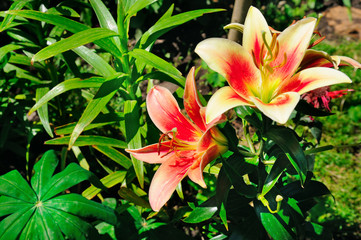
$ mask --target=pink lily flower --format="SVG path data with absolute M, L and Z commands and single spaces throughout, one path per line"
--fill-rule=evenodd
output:
M 230 40 L 218 38 L 212 38 L 204 40 L 197 45 L 195 51 L 211 68 L 224 76 L 230 85 L 218 90 L 211 98 L 208 104 L 206 114 L 206 122 L 210 122 L 226 111 L 237 106 L 246 105 L 258 108 L 262 112 L 271 119 L 281 124 L 285 124 L 299 101 L 302 94 L 318 88 L 339 83 L 351 83 L 349 77 L 337 70 L 324 67 L 309 67 L 305 69 L 299 69 L 313 34 L 316 22 L 316 18 L 305 18 L 290 26 L 280 33 L 272 33 L 264 17 L 257 8 L 251 7 L 248 12 L 243 29 L 243 42 L 242 46 Z
M 207 187 L 203 179 L 203 171 L 206 165 L 228 150 L 228 141 L 215 125 L 226 120 L 225 116 L 221 115 L 208 124 L 205 123 L 205 109 L 200 102 L 196 88 L 194 76 L 194 68 L 192 68 L 187 77 L 184 95 L 184 107 L 191 121 L 182 113 L 176 100 L 168 89 L 160 86 L 154 86 L 149 92 L 146 100 L 148 113 L 153 122 L 163 134 L 160 138 L 159 143 L 153 144 L 140 149 L 127 149 L 126 151 L 133 155 L 136 159 L 149 163 L 161 163 L 161 165 L 155 174 L 152 180 L 149 191 L 149 201 L 151 206 L 154 211 L 159 211 L 162 206 L 168 201 L 180 181 L 187 175 L 194 182 L 205 188 Z

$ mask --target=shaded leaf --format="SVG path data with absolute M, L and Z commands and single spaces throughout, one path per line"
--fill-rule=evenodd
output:
M 132 166 L 132 162 L 129 158 L 119 151 L 109 146 L 92 146 L 99 151 L 110 158 L 110 159 L 127 169 L 128 169 Z
M 54 150 L 50 150 L 46 152 L 45 152 L 41 159 L 35 164 L 33 168 L 35 172 L 31 179 L 31 183 L 32 187 L 37 194 L 37 195 L 40 199 L 43 193 L 43 189 L 51 178 L 58 164 L 58 159 L 56 155 Z
M 265 134 L 266 137 L 272 140 L 284 151 L 288 158 L 300 177 L 301 185 L 305 183 L 307 172 L 308 167 L 307 160 L 303 151 L 294 132 L 290 129 L 283 127 L 278 127 L 274 126 L 268 130 Z
M 151 208 L 149 203 L 147 201 L 140 197 L 133 191 L 125 187 L 121 187 L 119 191 L 118 192 L 119 195 L 126 200 L 144 208 Z
M 106 137 L 94 135 L 81 135 L 83 136 L 79 136 L 73 145 L 76 146 L 88 146 L 92 145 L 103 146 L 109 146 L 113 147 L 124 148 L 123 149 L 127 147 L 127 144 L 123 141 L 117 139 Z M 52 139 L 45 142 L 45 144 L 52 145 L 65 145 L 69 143 L 70 138 L 71 137 L 67 136 L 65 137 L 61 137 Z
M 0 195 L 4 195 L 30 203 L 32 203 L 36 202 L 37 198 L 37 197 L 34 191 L 30 188 L 28 184 L 16 169 L 1 176 L 0 177 Z
M 91 217 L 102 220 L 109 223 L 114 225 L 116 222 L 116 217 L 113 210 L 101 204 L 87 199 L 81 195 L 75 194 L 70 193 L 70 194 L 61 195 L 53 198 L 44 202 L 44 206 L 64 211 L 68 213 L 82 217 Z

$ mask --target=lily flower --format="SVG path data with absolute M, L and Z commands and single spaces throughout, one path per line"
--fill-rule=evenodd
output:
M 187 77 L 184 93 L 184 107 L 191 121 L 182 113 L 176 100 L 168 89 L 160 86 L 154 86 L 149 92 L 146 100 L 148 113 L 152 121 L 163 134 L 160 138 L 158 143 L 150 145 L 140 149 L 127 149 L 126 151 L 133 155 L 137 159 L 149 163 L 161 163 L 152 180 L 149 191 L 149 201 L 151 206 L 154 211 L 159 211 L 164 204 L 168 201 L 180 181 L 187 175 L 194 182 L 205 188 L 207 188 L 203 178 L 203 171 L 206 165 L 228 150 L 228 142 L 226 138 L 215 125 L 227 119 L 222 114 L 207 125 L 205 121 L 205 113 L 206 109 L 201 104 L 196 88 L 194 76 L 194 68 L 192 68 Z
M 299 70 L 300 65 L 309 46 L 316 22 L 316 18 L 305 18 L 290 26 L 280 33 L 271 31 L 264 17 L 257 8 L 251 7 L 248 12 L 243 29 L 243 46 L 228 39 L 214 38 L 206 39 L 197 45 L 195 51 L 211 68 L 225 77 L 230 85 L 218 90 L 209 101 L 206 113 L 206 121 L 210 122 L 226 111 L 237 106 L 246 105 L 258 108 L 262 112 L 271 119 L 281 124 L 285 124 L 303 94 L 314 89 L 339 83 L 350 83 L 351 81 L 348 76 L 338 70 L 325 67 L 309 67 Z

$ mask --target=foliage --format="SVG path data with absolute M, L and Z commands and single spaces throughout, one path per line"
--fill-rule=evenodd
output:
M 191 239 L 195 238 L 214 239 L 236 238 L 253 239 L 293 239 L 297 238 L 328 239 L 332 236 L 322 204 L 333 204 L 328 185 L 333 193 L 337 190 L 324 175 L 326 165 L 351 167 L 352 149 L 342 150 L 333 146 L 360 142 L 358 135 L 348 138 L 347 119 L 351 119 L 359 131 L 359 92 L 356 84 L 351 86 L 356 90 L 347 97 L 345 103 L 335 102 L 348 112 L 320 118 L 326 113 L 301 102 L 287 125 L 279 126 L 254 108 L 238 106 L 229 118 L 234 121 L 221 124 L 219 128 L 229 141 L 229 151 L 211 163 L 204 171 L 207 190 L 186 179 L 177 187 L 177 192 L 159 212 L 153 212 L 148 202 L 147 190 L 158 166 L 145 163 L 127 154 L 125 149 L 135 149 L 159 142 L 159 132 L 146 114 L 145 96 L 155 83 L 170 82 L 178 86 L 174 96 L 181 103 L 185 79 L 178 67 L 178 58 L 172 65 L 167 49 L 160 49 L 158 43 L 167 38 L 174 28 L 184 24 L 189 32 L 193 23 L 204 21 L 202 15 L 219 16 L 221 9 L 204 9 L 185 11 L 165 0 L 132 0 L 112 2 L 97 0 L 84 1 L 76 0 L 57 3 L 36 0 L 32 1 L 14 1 L 7 12 L 0 12 L 1 21 L 0 30 L 7 41 L 0 47 L 0 127 L 0 149 L 3 156 L 10 154 L 21 164 L 2 162 L 8 166 L 0 171 L 9 172 L 0 177 L 0 202 L 1 208 L 0 239 L 85 239 L 89 237 L 111 239 Z M 266 2 L 259 5 L 266 5 L 265 16 L 272 16 L 271 25 L 283 30 L 294 18 L 302 18 L 311 9 L 316 11 L 322 7 L 322 1 L 286 1 L 280 10 L 275 1 Z M 212 89 L 223 86 L 226 82 L 224 78 L 212 71 L 203 63 L 201 68 L 208 70 L 201 78 L 209 83 Z M 361 46 L 345 44 L 337 47 L 319 44 L 319 49 L 338 55 Z M 357 83 L 361 82 L 359 75 L 345 71 Z M 91 184 L 72 187 L 85 180 L 90 180 Z M 348 197 L 335 194 L 336 199 L 341 198 L 343 204 Z M 334 151 L 342 152 L 343 157 L 334 157 Z M 305 120 L 314 115 L 317 123 Z M 199 96 L 204 103 L 210 96 Z M 98 197 L 102 204 L 89 200 Z M 61 156 L 59 168 L 56 152 Z M 192 51 L 192 46 L 186 46 L 187 52 Z M 30 180 L 30 186 L 21 175 Z M 331 148 L 333 152 L 322 152 Z M 325 161 L 334 158 L 331 163 Z
M 88 223 L 82 219 L 90 217 L 114 224 L 116 221 L 116 217 L 113 211 L 105 206 L 87 199 L 78 194 L 73 193 L 65 194 L 60 193 L 82 181 L 94 178 L 93 174 L 74 163 L 69 164 L 63 171 L 52 176 L 58 163 L 58 160 L 53 150 L 48 150 L 34 166 L 34 174 L 31 180 L 31 187 L 16 169 L 0 177 L 1 193 L 1 216 L 9 215 L 0 222 L 0 239 L 64 239 L 64 236 L 75 239 L 89 239 L 90 234 L 96 233 L 95 229 Z

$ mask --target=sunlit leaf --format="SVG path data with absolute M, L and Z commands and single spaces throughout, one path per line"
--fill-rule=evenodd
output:
M 32 59 L 32 62 L 45 60 L 58 54 L 80 46 L 84 45 L 88 43 L 93 42 L 99 39 L 107 38 L 112 36 L 116 36 L 118 34 L 115 32 L 107 29 L 101 28 L 94 28 L 90 29 L 78 32 L 67 38 L 54 43 L 35 54 Z
M 100 180 L 103 185 L 108 188 L 110 188 L 120 183 L 125 179 L 126 173 L 125 171 L 117 171 L 108 175 Z M 101 192 L 101 189 L 96 187 L 93 185 L 83 191 L 82 195 L 86 198 L 89 199 L 91 199 Z

